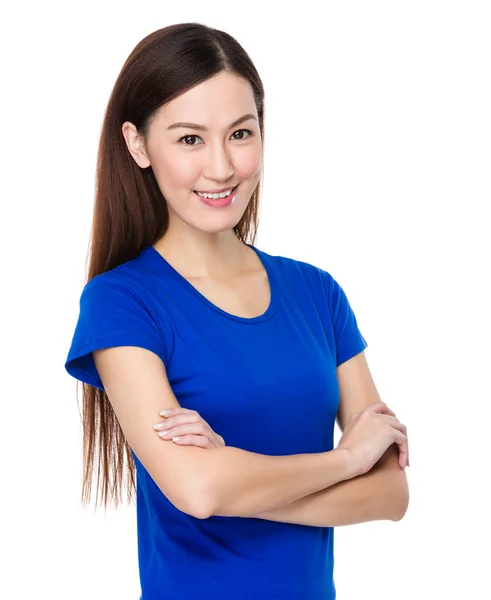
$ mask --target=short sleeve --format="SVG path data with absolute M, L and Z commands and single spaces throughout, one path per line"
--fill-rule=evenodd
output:
M 356 318 L 346 294 L 340 284 L 327 271 L 322 272 L 329 307 L 331 315 L 336 347 L 336 366 L 340 365 L 365 349 L 368 345 L 359 328 Z
M 80 299 L 79 314 L 72 341 L 65 364 L 66 371 L 76 379 L 103 390 L 103 385 L 95 366 L 92 355 L 94 350 L 117 346 L 135 346 L 147 349 L 158 355 L 166 365 L 168 354 L 166 341 L 161 329 L 141 299 L 129 286 L 102 274 L 87 283 L 82 292 Z

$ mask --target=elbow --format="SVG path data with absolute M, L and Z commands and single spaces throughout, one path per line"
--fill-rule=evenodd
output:
M 401 521 L 404 517 L 407 511 L 409 504 L 409 490 L 405 474 L 403 480 L 398 487 L 396 495 L 394 493 L 393 503 L 394 513 L 391 520 L 395 522 Z
M 208 469 L 204 468 L 199 473 L 189 474 L 188 483 L 186 491 L 186 512 L 197 519 L 207 519 L 215 514 L 215 508 L 213 491 L 216 487 L 212 484 L 211 477 L 207 477 Z
M 210 509 L 210 503 L 206 500 L 207 496 L 201 485 L 196 482 L 194 482 L 186 487 L 184 491 L 170 494 L 161 489 L 162 492 L 168 499 L 178 510 L 195 518 L 200 519 L 206 519 L 213 515 Z
M 216 514 L 216 506 L 213 493 L 214 486 L 206 479 L 201 479 L 193 485 L 192 497 L 194 499 L 192 509 L 192 516 L 199 519 L 206 519 Z
M 190 510 L 188 514 L 198 519 L 207 519 L 214 514 L 210 503 L 207 499 L 207 495 L 201 486 L 200 489 L 195 491 L 193 495 L 194 500 L 190 504 Z
M 178 509 L 195 518 L 200 519 L 206 519 L 213 515 L 212 504 L 209 500 L 208 488 L 201 479 L 195 478 L 189 480 L 189 482 L 184 492 L 174 504 Z
M 404 504 L 406 505 L 399 506 L 398 505 L 397 510 L 394 515 L 391 519 L 393 522 L 397 522 L 402 520 L 405 515 L 407 510 L 408 504 Z
M 206 462 L 202 463 L 197 475 L 190 482 L 191 492 L 188 497 L 192 499 L 192 516 L 201 519 L 206 519 L 212 516 L 221 514 L 220 498 L 226 478 L 224 476 L 225 470 L 223 460 L 223 450 L 229 450 L 219 446 L 219 448 L 206 449 Z
M 203 472 L 196 469 L 183 469 L 179 472 L 175 472 L 172 485 L 169 485 L 169 480 L 159 480 L 158 476 L 155 480 L 163 495 L 173 504 L 175 508 L 182 512 L 198 519 L 206 519 L 212 516 L 212 503 L 209 499 L 209 495 L 208 490 L 212 487 L 208 485 L 207 479 L 203 476 Z
M 407 511 L 409 503 L 409 495 L 402 500 L 398 503 L 397 508 L 398 509 L 396 513 L 394 518 L 392 520 L 395 522 L 399 521 L 403 519 Z
M 206 507 L 197 506 L 199 507 L 196 507 L 192 510 L 186 511 L 189 515 L 195 518 L 200 519 L 206 519 L 213 515 L 210 515 L 209 511 L 204 508 Z

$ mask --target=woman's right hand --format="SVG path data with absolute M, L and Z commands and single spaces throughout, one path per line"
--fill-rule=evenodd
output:
M 407 431 L 406 426 L 402 424 L 384 402 L 378 402 L 352 414 L 345 428 L 338 444 L 338 448 L 348 450 L 351 455 L 356 476 L 361 475 L 369 471 L 393 443 L 399 444 L 400 463 L 405 465 L 407 461 L 408 450 Z

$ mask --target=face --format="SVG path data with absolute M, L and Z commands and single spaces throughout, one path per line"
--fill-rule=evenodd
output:
M 169 229 L 192 229 L 209 233 L 217 233 L 231 229 L 236 226 L 245 211 L 262 173 L 262 143 L 253 92 L 249 82 L 229 73 L 222 72 L 203 82 L 160 108 L 151 124 L 146 141 L 138 135 L 133 125 L 127 122 L 123 126 L 123 133 L 132 156 L 141 168 L 151 166 L 169 209 Z M 232 201 L 210 200 L 211 206 L 203 201 L 196 193 L 230 188 L 238 185 Z M 187 123 L 188 125 L 174 126 L 178 123 Z M 237 121 L 248 114 L 244 121 Z

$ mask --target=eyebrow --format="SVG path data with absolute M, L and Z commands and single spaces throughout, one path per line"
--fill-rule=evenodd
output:
M 180 122 L 170 125 L 166 130 L 170 130 L 178 128 L 187 128 L 194 129 L 202 131 L 208 131 L 208 128 L 202 125 L 186 122 Z M 232 128 L 250 119 L 254 119 L 257 121 L 256 117 L 252 114 L 246 114 L 235 121 L 231 124 L 229 128 Z

